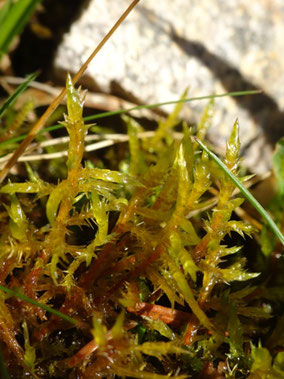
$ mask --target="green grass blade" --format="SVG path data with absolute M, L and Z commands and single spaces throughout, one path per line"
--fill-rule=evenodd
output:
M 273 167 L 274 171 L 277 181 L 278 192 L 280 197 L 284 199 L 284 137 L 282 137 L 277 143 L 273 158 Z
M 4 358 L 2 353 L 1 344 L 0 347 L 0 374 L 2 379 L 10 379 L 10 377 L 4 361 Z
M 0 25 L 1 29 L 0 38 L 0 60 L 2 55 L 8 51 L 10 44 L 15 36 L 19 34 L 22 30 L 29 19 L 34 10 L 37 5 L 42 0 L 19 0 L 11 4 L 4 9 L 3 13 L 6 17 L 2 17 L 2 21 Z
M 96 115 L 92 115 L 87 117 L 84 117 L 84 121 L 92 121 L 107 117 L 111 117 L 111 116 L 124 114 L 132 111 L 146 109 L 151 109 L 167 105 L 190 102 L 209 99 L 226 97 L 230 96 L 233 97 L 258 94 L 262 92 L 258 90 L 249 90 L 247 91 L 229 92 L 227 93 L 195 97 L 164 102 L 147 105 L 139 105 L 131 108 L 105 112 Z M 1 148 L 10 144 L 19 142 L 23 140 L 27 134 L 20 136 L 4 141 L 0 144 L 0 148 Z M 63 125 L 59 124 L 42 129 L 39 133 L 40 134 L 53 131 L 64 127 Z
M 12 1 L 10 0 L 6 0 L 5 4 L 4 4 L 0 10 L 0 29 L 2 26 L 2 24 L 5 19 L 7 16 L 10 9 L 12 5 Z
M 34 74 L 30 74 L 23 83 L 16 88 L 16 89 L 1 106 L 0 109 L 0 120 L 11 105 L 12 106 L 16 100 L 25 90 L 28 87 L 29 83 L 36 79 L 37 73 L 32 73 Z
M 74 319 L 44 304 L 42 304 L 26 296 L 17 290 L 12 290 L 4 286 L 0 285 L 0 290 L 12 296 L 15 296 L 22 300 L 41 308 L 71 323 L 76 324 L 78 322 Z
M 187 98 L 176 100 L 159 103 L 152 104 L 148 105 L 139 105 L 131 108 L 114 111 L 106 112 L 96 115 L 89 116 L 83 119 L 86 121 L 91 121 L 102 118 L 126 113 L 137 110 L 147 109 L 151 109 L 167 105 L 182 103 L 197 101 L 202 100 L 206 100 L 214 98 L 229 97 L 227 96 L 235 97 L 240 96 L 258 94 L 262 92 L 258 90 L 252 90 L 250 91 L 244 91 L 232 92 L 220 94 L 202 96 Z
M 257 210 L 274 233 L 279 239 L 284 246 L 284 237 L 274 221 L 268 213 L 262 206 L 254 197 L 240 182 L 236 177 L 220 159 L 204 145 L 201 141 L 194 137 L 195 140 L 203 150 L 205 150 L 208 154 L 224 172 L 231 180 L 241 192 L 244 196 L 253 206 Z

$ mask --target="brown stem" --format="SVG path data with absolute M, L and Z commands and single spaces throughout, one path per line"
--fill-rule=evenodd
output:
M 47 120 L 56 109 L 63 99 L 66 94 L 66 88 L 63 88 L 59 95 L 56 97 L 44 113 L 36 123 L 30 131 L 25 139 L 21 143 L 17 149 L 9 160 L 4 167 L 0 173 L 0 184 L 5 179 L 9 171 L 14 165 L 17 161 L 19 157 L 23 154 L 27 147 L 33 140 L 38 133 L 43 127 Z M 93 59 L 100 50 L 109 39 L 119 26 L 137 4 L 140 0 L 134 0 L 117 21 L 114 25 L 97 46 L 79 70 L 75 75 L 72 80 L 74 85 L 78 81 L 86 70 L 88 66 Z

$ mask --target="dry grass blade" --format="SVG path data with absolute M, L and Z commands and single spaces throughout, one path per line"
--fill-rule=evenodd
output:
M 20 145 L 9 160 L 3 169 L 0 173 L 0 183 L 3 182 L 9 171 L 17 161 L 26 149 L 29 144 L 31 143 L 35 136 L 44 125 L 46 121 L 58 106 L 66 94 L 66 89 L 64 88 L 60 93 L 54 100 L 47 109 L 31 130 L 25 139 Z M 119 26 L 137 4 L 140 0 L 134 0 L 117 21 L 111 29 L 102 40 L 95 49 L 80 69 L 75 75 L 73 79 L 74 84 L 79 80 L 87 68 L 89 64 L 100 50 L 113 34 Z
M 102 140 L 92 144 L 87 145 L 85 148 L 85 152 L 90 152 L 109 147 L 115 144 L 129 141 L 129 136 L 124 134 L 110 134 L 106 135 L 90 135 L 85 137 L 86 142 L 102 139 Z M 63 150 L 63 151 L 51 153 L 43 154 L 42 153 L 30 155 L 24 155 L 18 159 L 19 162 L 23 162 L 44 160 L 48 160 L 61 158 L 67 156 L 67 150 Z M 61 137 L 50 140 L 44 141 L 40 143 L 36 144 L 30 146 L 32 150 L 36 149 L 41 149 L 45 147 L 58 145 L 59 144 L 64 144 L 69 142 L 69 137 Z M 139 133 L 137 138 L 150 138 L 154 136 L 155 131 L 149 131 L 147 132 Z M 12 153 L 0 158 L 0 164 L 8 161 L 12 157 Z M 176 139 L 182 139 L 182 134 L 178 132 L 173 134 Z
M 115 111 L 134 107 L 138 105 L 120 97 L 106 93 L 92 92 L 88 90 L 85 100 L 85 107 L 91 108 L 104 111 Z M 52 100 L 62 91 L 62 87 L 54 87 L 48 84 L 35 81 L 28 84 L 29 89 L 25 90 L 25 94 L 35 99 L 36 106 L 44 106 L 49 105 Z M 132 115 L 136 117 L 144 117 L 153 120 L 159 121 L 162 116 L 166 117 L 168 114 L 164 111 L 155 109 L 140 109 L 132 112 Z M 4 76 L 0 76 L 0 84 L 5 88 L 10 88 L 10 85 L 14 86 L 19 85 L 25 82 L 25 79 L 20 77 Z M 17 99 L 17 105 L 18 107 L 22 105 L 21 99 Z

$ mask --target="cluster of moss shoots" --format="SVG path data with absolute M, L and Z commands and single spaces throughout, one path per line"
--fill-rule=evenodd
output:
M 256 242 L 257 230 L 252 224 L 237 217 L 234 212 L 244 201 L 227 175 L 194 140 L 192 131 L 184 124 L 181 138 L 177 138 L 176 127 L 181 104 L 177 105 L 174 111 L 166 120 L 162 120 L 151 137 L 141 138 L 143 128 L 132 118 L 124 116 L 129 141 L 115 159 L 115 148 L 108 148 L 117 170 L 111 170 L 84 159 L 84 138 L 88 129 L 82 118 L 84 98 L 82 91 L 76 90 L 69 76 L 67 82 L 67 109 L 64 124 L 70 137 L 66 177 L 59 181 L 55 177 L 52 183 L 44 181 L 31 167 L 27 166 L 28 182 L 7 182 L 1 189 L 0 290 L 0 330 L 2 354 L 11 378 L 27 377 L 110 378 L 120 377 L 157 379 L 172 376 L 179 378 L 199 377 L 222 378 L 284 378 L 283 364 L 284 318 L 280 315 L 284 292 L 277 277 L 272 280 L 263 267 L 270 267 L 271 258 L 263 256 Z M 243 183 L 248 177 L 239 177 L 239 155 L 240 145 L 236 121 L 229 139 L 223 164 Z M 200 141 L 204 140 L 214 105 L 210 101 L 194 134 Z M 254 258 L 260 255 L 257 272 L 253 263 L 247 264 L 246 254 Z M 243 243 L 260 252 L 249 252 L 250 248 L 243 249 Z

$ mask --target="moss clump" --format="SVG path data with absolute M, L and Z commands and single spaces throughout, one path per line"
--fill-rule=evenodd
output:
M 18 183 L 9 182 L 1 188 L 2 197 L 0 250 L 1 282 L 0 332 L 3 354 L 12 377 L 31 375 L 35 377 L 74 378 L 110 377 L 159 378 L 171 375 L 178 377 L 278 378 L 283 376 L 283 353 L 278 351 L 283 345 L 283 316 L 280 318 L 284 291 L 277 281 L 279 272 L 275 271 L 274 281 L 264 272 L 270 258 L 263 259 L 256 273 L 252 262 L 258 254 L 249 254 L 250 261 L 247 265 L 247 244 L 256 250 L 260 249 L 255 241 L 245 236 L 257 236 L 257 230 L 246 221 L 237 218 L 234 212 L 244 201 L 235 192 L 235 186 L 219 167 L 205 153 L 200 151 L 187 126 L 183 126 L 182 138 L 177 140 L 174 128 L 178 122 L 179 104 L 166 121 L 161 121 L 152 138 L 139 138 L 143 128 L 129 117 L 123 118 L 128 127 L 129 145 L 117 167 L 123 167 L 123 172 L 82 163 L 84 154 L 84 138 L 88 128 L 82 120 L 84 97 L 80 90 L 75 90 L 69 76 L 67 82 L 67 99 L 68 115 L 63 122 L 70 136 L 67 164 L 67 177 L 59 182 L 48 183 L 39 177 L 28 167 L 29 181 Z M 234 124 L 227 146 L 224 162 L 234 175 L 239 176 L 239 150 L 238 123 Z M 197 136 L 203 140 L 210 120 L 213 103 L 209 103 L 197 130 Z M 279 321 L 274 328 L 276 316 Z M 59 312 L 51 313 L 50 308 Z

